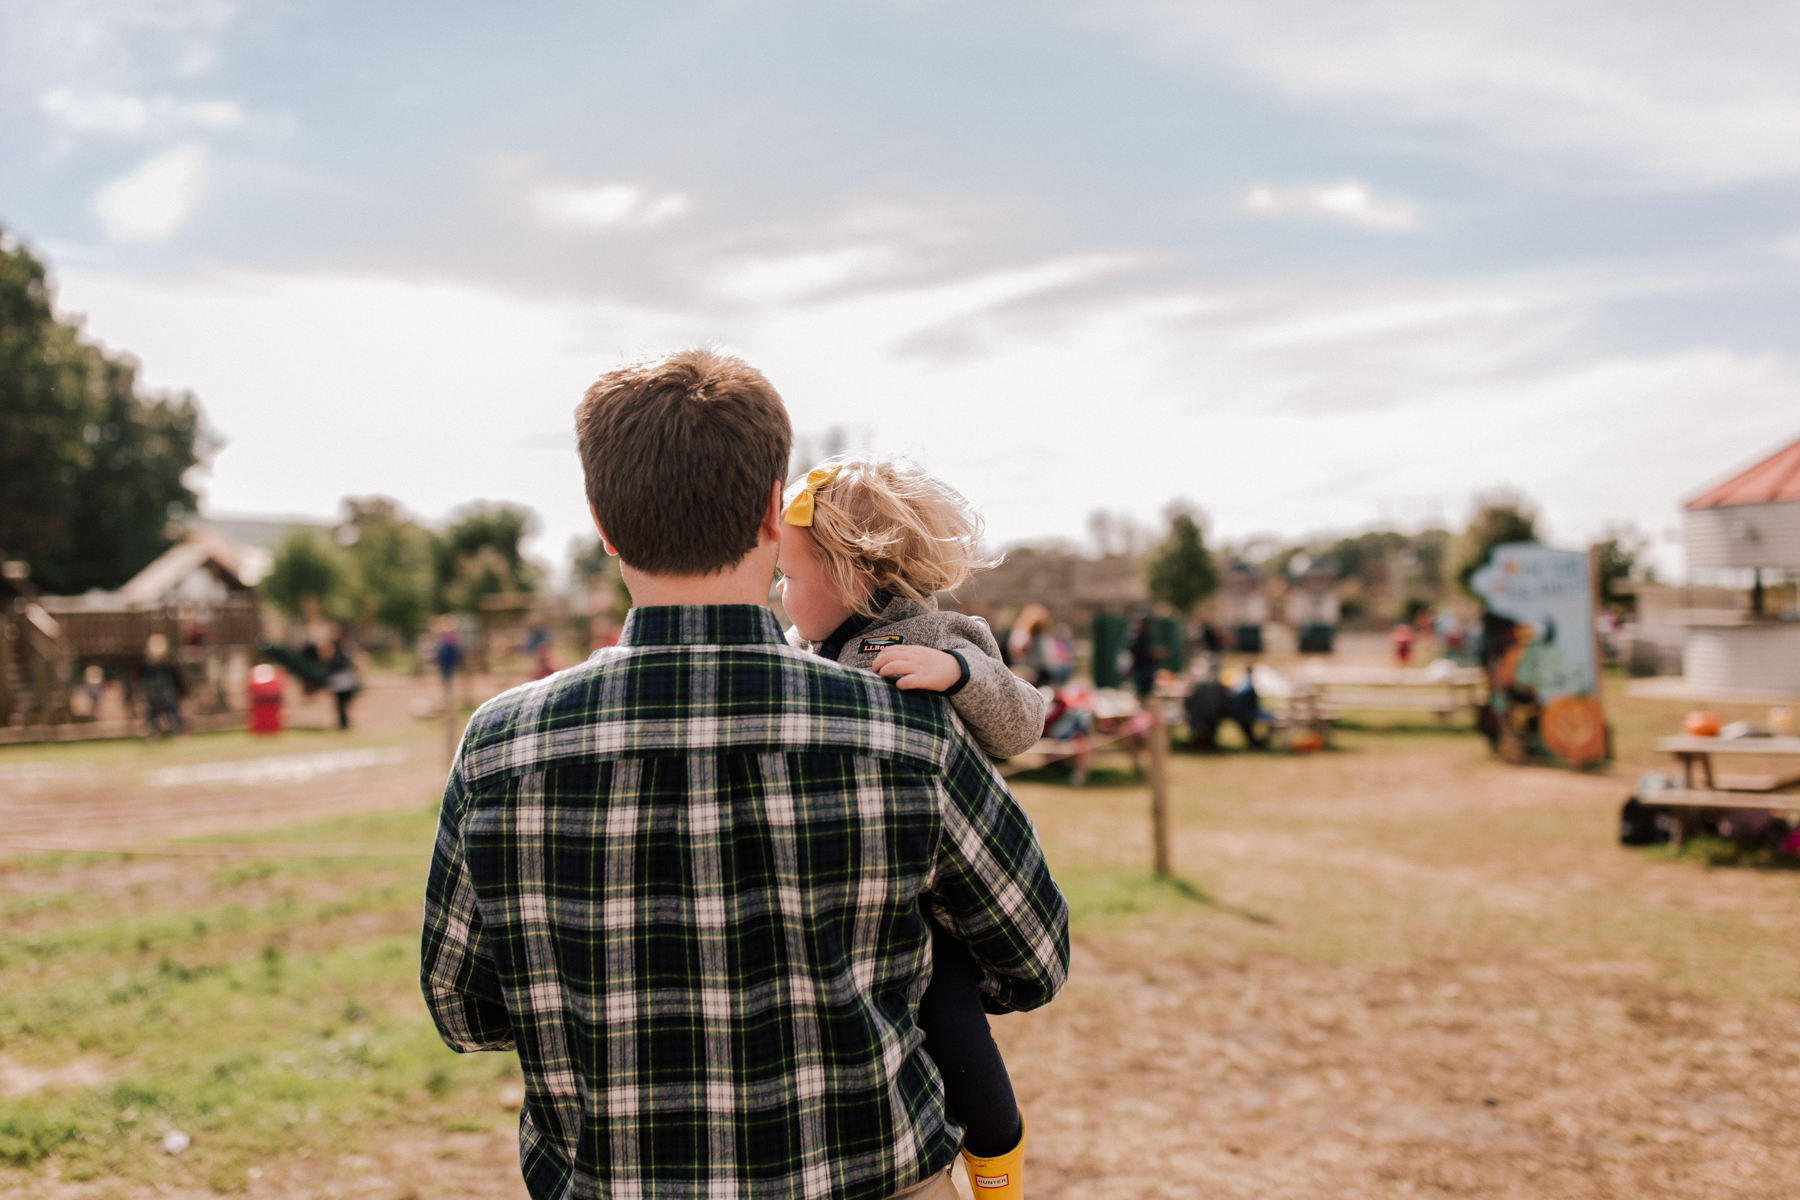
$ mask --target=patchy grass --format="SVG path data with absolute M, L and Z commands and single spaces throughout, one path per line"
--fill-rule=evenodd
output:
M 440 1044 L 417 995 L 417 926 L 425 856 L 414 859 L 264 859 L 214 864 L 185 859 L 191 873 L 168 874 L 166 862 L 112 860 L 114 872 L 156 869 L 157 886 L 126 887 L 130 902 L 57 883 L 81 879 L 99 856 L 29 855 L 8 863 L 10 872 L 35 875 L 46 891 L 14 899 L 0 918 L 0 1055 L 18 1073 L 42 1072 L 49 1086 L 0 1101 L 0 1174 L 54 1164 L 63 1179 L 117 1178 L 241 1187 L 249 1166 L 274 1157 L 360 1147 L 373 1131 L 396 1125 L 458 1130 L 500 1119 L 495 1089 L 517 1078 L 516 1060 L 506 1055 L 458 1056 Z M 255 835 L 256 840 L 429 842 L 435 815 L 423 811 L 325 822 Z M 189 1134 L 193 1144 L 179 1159 L 161 1152 L 162 1135 L 173 1128 Z M 63 1088 L 71 1062 L 104 1081 Z
M 1046 1010 L 994 1022 L 1033 1129 L 1034 1194 L 1298 1196 L 1657 1194 L 1686 1197 L 1779 1194 L 1763 1184 L 1800 1173 L 1783 1121 L 1800 1101 L 1800 1064 L 1789 1033 L 1800 1012 L 1800 875 L 1724 843 L 1698 838 L 1681 853 L 1617 847 L 1615 815 L 1639 769 L 1669 769 L 1649 747 L 1689 706 L 1613 697 L 1622 764 L 1606 775 L 1494 764 L 1478 736 L 1429 729 L 1341 729 L 1331 754 L 1175 754 L 1170 761 L 1176 880 L 1151 874 L 1146 787 L 1110 764 L 1079 789 L 1054 772 L 1014 780 L 1072 908 L 1077 959 L 1068 992 Z M 425 855 L 406 857 L 207 860 L 55 854 L 0 857 L 0 1103 L 0 1193 L 145 1196 L 162 1189 L 252 1188 L 261 1195 L 377 1194 L 363 1182 L 378 1170 L 423 1194 L 520 1194 L 499 1088 L 518 1079 L 511 1055 L 456 1056 L 440 1045 L 416 991 L 416 933 Z M 402 843 L 426 847 L 435 821 L 424 750 L 402 810 L 201 837 L 205 841 Z M 345 745 L 333 735 L 301 735 L 264 749 L 219 737 L 199 759 Z M 177 746 L 112 748 L 125 787 L 133 764 Z M 179 1157 L 159 1148 L 171 1128 L 194 1139 Z M 396 733 L 435 745 L 439 728 Z

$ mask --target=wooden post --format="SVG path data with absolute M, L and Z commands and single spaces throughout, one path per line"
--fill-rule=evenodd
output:
M 1158 876 L 1168 879 L 1172 874 L 1170 847 L 1167 784 L 1167 764 L 1169 745 L 1163 698 L 1153 693 L 1147 698 L 1150 706 L 1150 782 L 1151 812 L 1155 870 Z

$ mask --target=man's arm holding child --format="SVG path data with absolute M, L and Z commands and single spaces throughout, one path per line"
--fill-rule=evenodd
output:
M 421 991 L 444 1043 L 460 1053 L 514 1048 L 514 1034 L 475 893 L 468 874 L 462 828 L 469 798 L 462 784 L 460 754 L 446 787 L 426 890 L 421 959 Z
M 918 688 L 946 693 L 959 716 L 986 752 L 995 758 L 1008 758 L 1028 751 L 1042 735 L 1046 705 L 1037 688 L 1012 673 L 1000 658 L 999 648 L 984 621 L 952 613 L 934 648 L 915 644 L 890 647 L 880 654 L 871 666 L 878 674 L 894 678 L 902 690 Z
M 988 1011 L 1028 1011 L 1049 1002 L 1065 984 L 1069 963 L 1068 912 L 1064 898 L 1050 875 L 1034 827 L 1009 790 L 974 746 L 959 738 L 942 776 L 941 806 L 943 827 L 931 891 L 923 899 L 943 928 L 967 946 L 983 975 L 979 987 Z

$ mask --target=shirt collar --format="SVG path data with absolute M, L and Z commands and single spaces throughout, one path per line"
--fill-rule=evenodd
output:
M 875 610 L 875 614 L 852 613 L 816 650 L 821 656 L 835 661 L 848 641 L 877 620 L 886 610 L 894 599 L 894 595 L 885 589 L 877 589 L 871 597 Z
M 786 645 L 781 630 L 772 612 L 764 606 L 742 604 L 738 605 L 696 605 L 639 607 L 629 610 L 618 640 L 618 645 L 721 645 L 769 643 Z

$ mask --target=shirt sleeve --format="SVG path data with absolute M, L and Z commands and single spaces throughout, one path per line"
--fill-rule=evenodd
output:
M 1008 758 L 1028 751 L 1043 735 L 1046 702 L 1035 686 L 1014 674 L 1000 658 L 998 645 L 984 622 L 956 615 L 937 643 L 937 648 L 961 653 L 969 672 L 968 681 L 949 698 L 955 710 L 983 750 L 997 758 Z
M 1026 1011 L 1050 1002 L 1066 982 L 1069 962 L 1068 913 L 1065 899 L 1051 877 L 1033 824 L 982 753 L 964 738 L 953 738 L 950 760 L 941 777 L 943 830 L 928 899 L 942 925 L 967 945 L 983 976 L 979 986 L 991 1011 Z
M 421 955 L 421 990 L 443 1042 L 459 1053 L 514 1049 L 514 1035 L 475 894 L 468 873 L 462 829 L 469 801 L 462 779 L 461 753 L 446 786 L 426 890 Z

